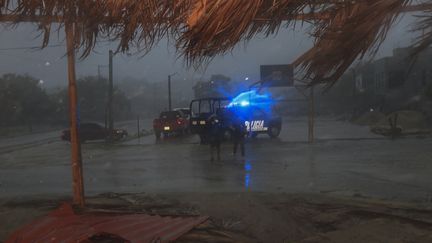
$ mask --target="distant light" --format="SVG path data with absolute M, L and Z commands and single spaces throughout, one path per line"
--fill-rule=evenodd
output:
M 248 81 L 249 79 L 249 77 L 246 77 L 245 80 Z
M 46 67 L 47 65 L 47 67 L 51 65 L 51 63 L 47 61 L 45 64 Z
M 39 85 L 43 85 L 44 84 L 44 80 L 39 80 Z

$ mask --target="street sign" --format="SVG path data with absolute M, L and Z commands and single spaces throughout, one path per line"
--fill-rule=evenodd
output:
M 261 76 L 261 80 L 262 86 L 271 87 L 284 87 L 293 86 L 294 84 L 294 73 L 293 66 L 291 65 L 285 64 L 283 65 L 261 65 L 260 68 Z

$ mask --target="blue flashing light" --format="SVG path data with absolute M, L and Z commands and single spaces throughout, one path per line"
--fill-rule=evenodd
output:
M 250 102 L 248 101 L 241 101 L 240 104 L 240 106 L 245 107 L 245 106 L 249 106 L 250 104 Z
M 254 113 L 250 113 L 255 109 L 259 109 L 267 115 L 272 117 L 273 108 L 276 101 L 272 97 L 271 93 L 267 92 L 259 92 L 256 90 L 252 90 L 241 93 L 231 100 L 231 101 L 226 107 L 230 109 L 234 112 L 237 117 L 244 117 L 242 118 L 248 117 Z
M 273 103 L 273 102 L 269 94 L 260 94 L 255 90 L 251 90 L 253 91 L 249 91 L 241 93 L 232 100 L 228 107 L 232 107 L 237 106 L 245 107 L 255 105 L 267 105 Z

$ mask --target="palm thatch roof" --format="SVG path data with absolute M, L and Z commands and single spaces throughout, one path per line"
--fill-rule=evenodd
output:
M 298 58 L 294 64 L 301 69 L 311 84 L 323 83 L 331 84 L 340 77 L 356 58 L 364 56 L 368 51 L 375 52 L 386 36 L 390 28 L 400 14 L 413 4 L 414 0 L 358 0 L 352 1 L 332 0 L 184 0 L 12 0 L 0 0 L 0 20 L 13 22 L 28 21 L 36 21 L 44 35 L 43 45 L 48 45 L 52 22 L 75 23 L 74 33 L 76 48 L 83 48 L 83 57 L 89 55 L 98 40 L 107 39 L 119 41 L 118 51 L 127 51 L 133 46 L 144 52 L 150 50 L 161 38 L 168 37 L 175 41 L 178 52 L 185 57 L 188 64 L 202 63 L 217 55 L 231 51 L 237 43 L 250 40 L 258 34 L 271 35 L 277 33 L 281 27 L 295 27 L 299 20 L 310 24 L 309 34 L 314 40 L 314 46 Z M 432 25 L 432 0 L 425 0 L 425 5 L 418 9 L 423 11 L 417 29 L 425 32 L 416 45 L 421 49 L 430 45 L 432 41 L 432 33 L 429 29 Z

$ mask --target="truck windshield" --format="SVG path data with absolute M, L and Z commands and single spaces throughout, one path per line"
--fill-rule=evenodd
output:
M 173 119 L 180 118 L 181 116 L 181 114 L 177 111 L 172 111 L 168 112 L 162 112 L 160 116 L 160 118 L 165 119 Z

